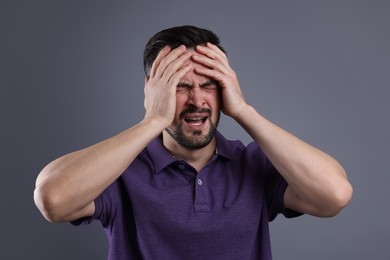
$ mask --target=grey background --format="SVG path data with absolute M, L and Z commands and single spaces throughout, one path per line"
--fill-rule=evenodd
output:
M 247 101 L 268 118 L 303 139 L 333 155 L 343 164 L 354 187 L 354 196 L 349 206 L 335 218 L 323 219 L 306 216 L 290 221 L 279 216 L 271 225 L 274 259 L 390 259 L 389 188 L 389 134 L 390 30 L 390 1 L 384 1 L 115 1 L 55 1 L 51 0 L 23 1 L 0 0 L 0 111 L 1 219 L 0 232 L 1 242 L 0 259 L 106 259 L 107 245 L 105 235 L 98 223 L 78 229 L 68 224 L 51 224 L 45 221 L 32 202 L 35 177 L 45 165 L 60 155 L 88 146 L 113 135 L 137 123 L 143 116 L 143 86 L 142 55 L 144 44 L 155 32 L 175 25 L 192 24 L 211 29 L 218 33 L 229 54 L 231 65 L 236 70 Z M 249 137 L 234 121 L 224 117 L 219 128 L 227 137 L 249 142 Z

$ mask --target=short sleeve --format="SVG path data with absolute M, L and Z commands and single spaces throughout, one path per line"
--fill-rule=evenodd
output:
M 119 200 L 118 196 L 119 186 L 117 181 L 112 184 L 102 193 L 94 200 L 95 206 L 95 211 L 92 216 L 88 217 L 81 218 L 70 222 L 71 224 L 76 226 L 87 225 L 91 223 L 96 220 L 100 222 L 104 227 L 108 225 L 111 221 L 117 209 L 116 204 Z
M 286 181 L 267 158 L 266 165 L 266 169 L 265 167 L 266 172 L 265 185 L 267 204 L 269 212 L 269 221 L 274 220 L 278 214 L 282 214 L 288 218 L 299 217 L 302 213 L 298 212 L 285 208 L 284 201 L 284 195 L 288 184 Z
M 94 200 L 95 206 L 95 211 L 93 215 L 89 217 L 85 217 L 69 222 L 73 225 L 78 226 L 91 224 L 94 220 L 99 220 L 102 214 L 103 208 L 103 193 Z

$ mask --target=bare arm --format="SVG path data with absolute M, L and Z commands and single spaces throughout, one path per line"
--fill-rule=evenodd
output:
M 318 216 L 326 217 L 335 215 L 348 203 L 352 195 L 352 188 L 341 165 L 333 157 L 308 144 L 272 123 L 261 115 L 251 106 L 247 104 L 243 96 L 235 73 L 230 67 L 226 55 L 211 43 L 205 47 L 197 46 L 197 51 L 203 55 L 193 56 L 194 60 L 210 68 L 211 69 L 197 69 L 198 73 L 212 78 L 219 82 L 222 89 L 223 106 L 222 111 L 233 118 L 249 133 L 289 184 L 284 197 L 286 207 L 300 212 Z
M 259 114 L 251 107 L 249 106 L 240 113 L 236 120 L 241 124 L 260 146 L 274 165 L 289 184 L 284 197 L 286 207 L 301 212 L 316 216 L 327 217 L 337 214 L 350 200 L 352 193 L 352 189 L 347 179 L 346 173 L 340 164 L 331 156 L 304 142 L 298 138 L 272 123 Z
M 176 106 L 176 87 L 181 77 L 188 71 L 190 66 L 188 60 L 190 56 L 184 47 L 180 47 L 172 51 L 168 48 L 163 49 L 157 57 L 152 67 L 150 76 L 145 82 L 145 107 L 146 111 L 144 119 L 139 123 L 131 128 L 115 136 L 89 147 L 66 155 L 55 160 L 47 165 L 41 172 L 36 181 L 36 188 L 34 194 L 34 199 L 37 206 L 46 219 L 53 222 L 58 222 L 74 220 L 83 217 L 93 215 L 95 208 L 94 201 L 109 185 L 115 181 L 142 150 L 172 122 Z
M 132 128 L 123 132 L 118 135 L 92 146 L 66 155 L 57 159 L 49 164 L 42 170 L 37 179 L 34 196 L 36 204 L 46 218 L 51 221 L 55 222 L 72 220 L 86 216 L 91 216 L 95 210 L 93 201 L 98 195 L 121 175 L 126 168 L 150 141 L 159 134 L 161 127 L 157 121 L 149 120 L 145 120 Z

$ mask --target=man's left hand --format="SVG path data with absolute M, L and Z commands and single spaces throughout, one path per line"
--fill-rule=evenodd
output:
M 196 68 L 195 72 L 201 75 L 211 78 L 218 82 L 222 90 L 222 104 L 221 111 L 232 118 L 237 118 L 242 111 L 247 105 L 241 90 L 236 74 L 229 64 L 226 54 L 220 50 L 217 46 L 207 42 L 206 46 L 199 45 L 195 47 L 197 53 L 193 54 L 192 59 L 196 62 L 205 66 L 204 68 Z

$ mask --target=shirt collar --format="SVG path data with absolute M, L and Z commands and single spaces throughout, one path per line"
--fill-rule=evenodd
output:
M 216 139 L 216 154 L 225 158 L 231 160 L 235 157 L 236 154 L 235 153 L 237 144 L 232 145 L 232 141 L 227 140 L 219 131 L 216 131 L 215 135 Z
M 160 136 L 151 141 L 147 146 L 147 150 L 153 162 L 155 170 L 155 173 L 161 172 L 164 168 L 177 161 L 177 159 L 169 153 L 167 149 L 163 146 L 161 134 Z M 219 132 L 217 130 L 215 134 L 216 140 L 216 155 L 221 156 L 225 158 L 230 160 L 234 158 L 234 153 L 235 149 L 232 149 L 230 142 Z
M 176 161 L 176 160 L 168 151 L 163 145 L 162 142 L 162 135 L 160 135 L 160 136 L 156 138 L 149 143 L 147 147 L 148 152 L 151 158 L 154 165 L 155 171 L 157 173 L 159 172 L 169 165 Z

